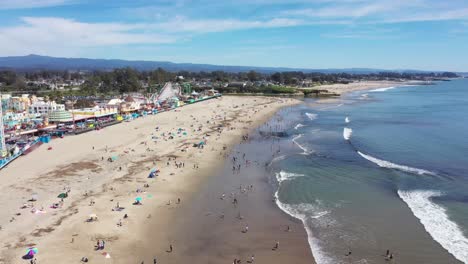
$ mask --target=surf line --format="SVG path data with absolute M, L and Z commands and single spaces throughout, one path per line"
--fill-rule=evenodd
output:
M 430 175 L 434 176 L 438 174 L 431 171 L 426 170 L 412 167 L 404 165 L 396 164 L 389 161 L 383 160 L 364 153 L 358 150 L 353 144 L 351 140 L 351 135 L 352 137 L 353 130 L 350 128 L 345 127 L 343 130 L 343 135 L 344 139 L 348 142 L 352 149 L 357 153 L 363 158 L 373 163 L 382 168 L 391 169 L 393 169 L 419 175 Z

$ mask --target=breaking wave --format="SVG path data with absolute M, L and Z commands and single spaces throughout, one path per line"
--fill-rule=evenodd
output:
M 343 136 L 345 140 L 350 140 L 350 139 L 352 135 L 353 130 L 350 128 L 344 128 L 343 132 Z
M 335 105 L 330 106 L 319 109 L 321 111 L 331 109 L 340 107 L 344 105 L 342 102 L 341 104 Z
M 457 224 L 450 220 L 445 209 L 432 201 L 431 198 L 441 196 L 441 192 L 428 190 L 404 191 L 399 190 L 398 194 L 402 200 L 406 203 L 413 213 L 419 220 L 431 237 L 457 259 L 465 263 L 468 263 L 468 239 L 463 234 L 463 232 Z
M 433 172 L 429 171 L 423 169 L 415 168 L 403 165 L 395 164 L 391 162 L 379 159 L 363 153 L 359 151 L 357 151 L 360 156 L 361 154 L 361 156 L 369 161 L 374 163 L 381 167 L 400 170 L 421 175 L 425 174 L 432 175 L 437 175 Z
M 304 134 L 300 134 L 298 135 L 292 139 L 293 143 L 297 145 L 302 151 L 303 149 L 303 152 L 302 154 L 306 155 L 311 153 L 310 152 L 307 148 L 306 148 L 297 142 L 296 140 L 302 137 L 303 135 Z
M 314 258 L 317 264 L 327 264 L 336 263 L 336 261 L 322 250 L 322 246 L 320 244 L 320 240 L 313 237 L 312 231 L 307 222 L 308 219 L 316 219 L 326 215 L 330 212 L 322 210 L 321 209 L 311 204 L 307 204 L 303 203 L 295 205 L 286 204 L 281 202 L 278 198 L 278 190 L 275 194 L 276 202 L 277 206 L 283 211 L 287 214 L 293 217 L 302 221 L 307 233 L 308 241 L 311 250 Z
M 370 92 L 382 92 L 396 88 L 397 87 L 387 87 L 383 88 L 377 88 L 379 89 L 370 90 Z
M 280 173 L 276 173 L 276 178 L 279 184 L 280 184 L 285 181 L 290 180 L 301 177 L 305 177 L 304 176 L 303 174 L 299 174 L 291 173 L 283 171 L 278 172 Z
M 302 127 L 304 127 L 304 125 L 299 123 L 300 124 L 298 124 L 293 128 L 296 130 Z
M 309 113 L 305 113 L 305 114 L 310 120 L 314 120 L 317 119 L 318 115 L 317 114 Z

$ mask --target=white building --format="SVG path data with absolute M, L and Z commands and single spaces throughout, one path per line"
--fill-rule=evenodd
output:
M 45 102 L 43 101 L 38 101 L 29 106 L 29 113 L 32 114 L 47 114 L 53 111 L 57 111 L 58 110 L 64 111 L 65 109 L 65 105 L 63 104 L 58 104 L 54 101 Z

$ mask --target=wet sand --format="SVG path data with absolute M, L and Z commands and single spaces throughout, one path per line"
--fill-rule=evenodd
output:
M 167 241 L 174 245 L 174 253 L 164 252 L 164 248 L 158 250 L 158 258 L 164 263 L 233 263 L 233 259 L 239 259 L 244 263 L 248 263 L 253 255 L 256 263 L 314 263 L 307 240 L 306 233 L 301 222 L 280 211 L 273 200 L 274 186 L 271 173 L 264 164 L 271 161 L 270 140 L 263 139 L 258 134 L 254 134 L 249 142 L 245 142 L 237 146 L 225 160 L 224 165 L 214 176 L 207 179 L 189 201 L 182 205 L 183 210 L 174 211 L 174 221 L 168 226 Z M 237 158 L 236 164 L 241 164 L 241 171 L 233 171 L 233 157 Z M 159 229 L 149 229 L 150 234 L 157 236 Z M 249 160 L 249 166 L 245 162 L 243 156 L 245 152 L 245 160 Z M 275 250 L 276 242 L 279 242 L 279 248 Z M 244 232 L 247 225 L 249 232 Z

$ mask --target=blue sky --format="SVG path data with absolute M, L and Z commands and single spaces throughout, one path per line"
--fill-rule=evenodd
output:
M 155 60 L 232 65 L 293 67 L 300 68 L 340 68 L 363 67 L 391 69 L 411 69 L 468 71 L 468 0 L 462 0 L 238 0 L 232 1 L 212 0 L 19 0 L 0 0 L 0 56 L 35 54 L 70 57 L 109 58 L 140 60 Z

